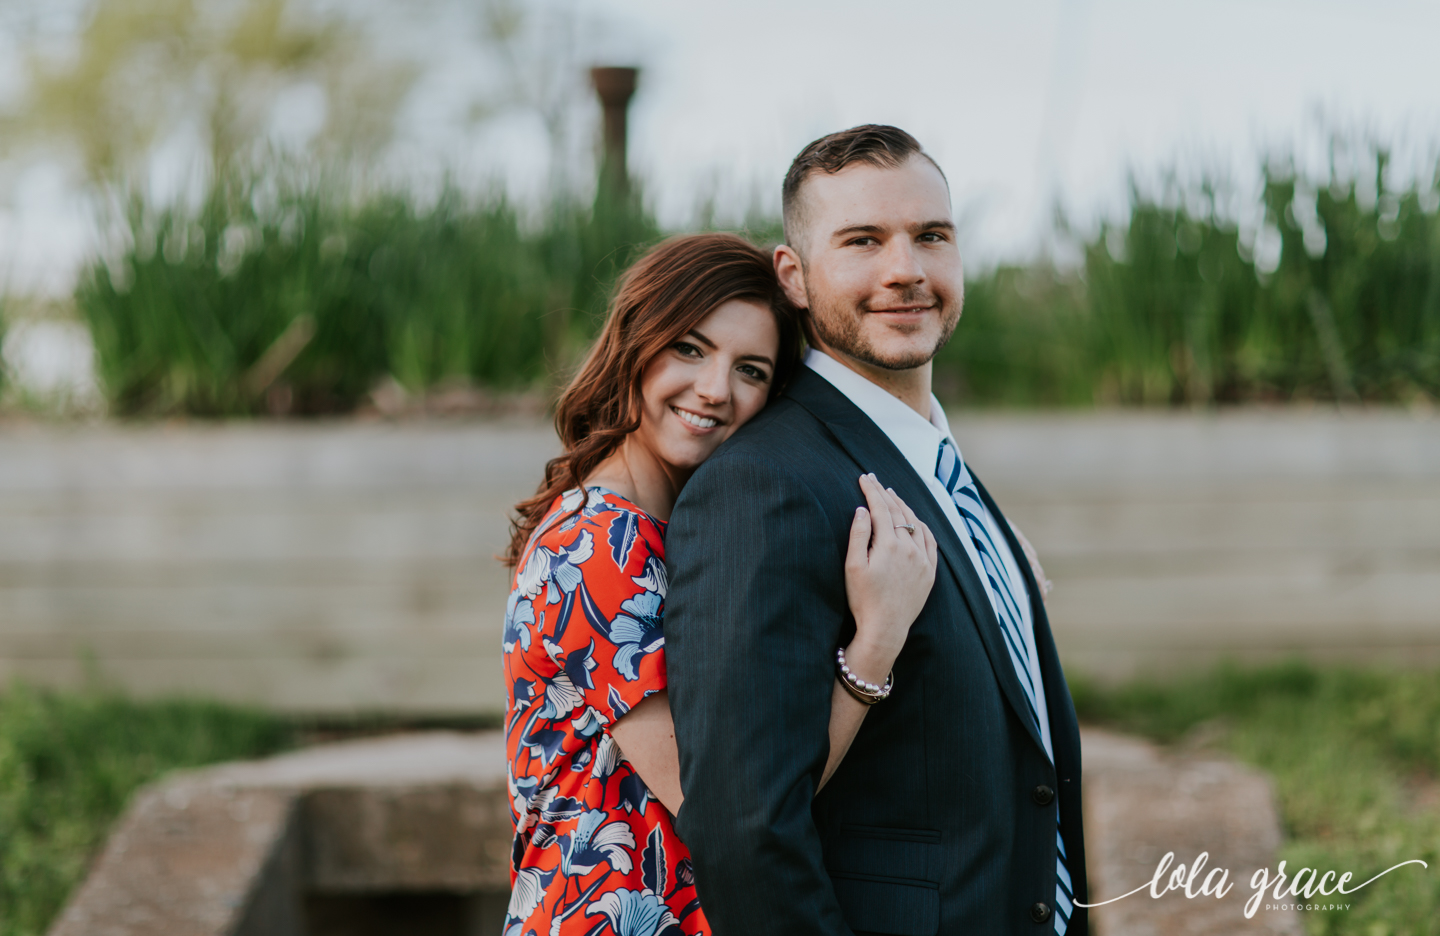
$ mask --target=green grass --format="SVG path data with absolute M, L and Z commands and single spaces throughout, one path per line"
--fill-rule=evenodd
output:
M 210 703 L 189 701 L 135 702 L 100 694 L 57 694 L 13 686 L 0 692 L 0 936 L 41 936 L 83 874 L 112 824 L 136 788 L 168 772 L 224 760 L 260 756 L 288 747 L 295 737 L 291 726 L 273 715 Z
M 1440 782 L 1440 675 L 1433 671 L 1366 671 L 1293 664 L 1251 670 L 1226 665 L 1202 676 L 1105 688 L 1079 679 L 1071 685 L 1079 717 L 1169 742 L 1202 724 L 1217 728 L 1221 744 L 1236 756 L 1267 771 L 1273 777 L 1287 840 L 1279 855 L 1294 869 L 1305 867 L 1354 871 L 1359 881 L 1402 861 L 1418 858 L 1431 864 L 1428 870 L 1414 865 L 1392 873 L 1355 894 L 1349 911 L 1309 912 L 1303 917 L 1310 936 L 1433 936 L 1440 933 L 1440 799 L 1416 794 Z

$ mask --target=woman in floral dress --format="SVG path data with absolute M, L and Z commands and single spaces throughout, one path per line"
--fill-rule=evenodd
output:
M 513 824 L 512 893 L 504 936 L 668 936 L 709 933 L 686 849 L 671 822 L 683 799 L 666 686 L 662 621 L 667 579 L 664 554 L 665 523 L 684 483 L 711 452 L 780 390 L 799 362 L 800 335 L 794 311 L 786 306 L 767 255 L 731 234 L 704 234 L 672 239 L 651 250 L 623 278 L 597 344 L 557 405 L 556 424 L 566 452 L 549 463 L 537 496 L 521 504 L 507 558 L 516 571 L 503 629 L 508 698 L 506 729 Z M 846 585 L 858 633 L 846 651 L 850 671 L 881 684 L 930 590 L 936 563 L 936 540 L 897 497 L 868 475 L 858 480 L 869 507 L 857 511 L 846 562 Z M 829 779 L 859 727 L 867 707 L 837 680 L 830 724 L 830 755 L 819 784 Z

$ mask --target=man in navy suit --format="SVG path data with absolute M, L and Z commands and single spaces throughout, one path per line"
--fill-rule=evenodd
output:
M 1003 934 L 1085 936 L 1085 876 L 1078 727 L 1036 582 L 1015 533 L 965 462 L 931 389 L 931 361 L 960 320 L 964 281 L 946 179 L 913 138 L 897 128 L 871 125 L 823 137 L 798 155 L 783 186 L 786 244 L 775 249 L 776 270 L 789 297 L 805 314 L 810 347 L 804 367 L 781 396 L 705 462 L 683 489 L 666 536 L 672 579 L 666 609 L 667 663 L 685 799 L 675 826 L 692 852 L 699 897 L 716 936 Z M 897 492 L 938 538 L 942 559 L 930 597 L 894 666 L 892 694 L 872 706 L 843 763 L 818 795 L 839 648 L 855 634 L 844 591 L 843 564 L 852 516 L 863 501 L 857 478 L 868 471 Z M 861 674 L 861 680 L 881 684 L 888 674 Z

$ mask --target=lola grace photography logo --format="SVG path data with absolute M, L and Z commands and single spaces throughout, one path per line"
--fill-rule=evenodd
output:
M 1269 868 L 1258 868 L 1249 880 L 1253 892 L 1244 907 L 1244 917 L 1252 919 L 1270 889 L 1277 909 L 1283 907 L 1348 908 L 1349 904 L 1335 903 L 1333 898 L 1353 894 L 1389 873 L 1407 865 L 1416 864 L 1428 869 L 1428 864 L 1421 859 L 1412 859 L 1395 865 L 1357 885 L 1348 886 L 1355 875 L 1351 872 L 1338 873 L 1332 870 L 1321 873 L 1318 869 L 1302 868 L 1291 877 L 1286 872 L 1286 861 L 1281 861 L 1273 875 Z M 1098 907 L 1121 900 L 1147 889 L 1155 900 L 1172 890 L 1182 892 L 1186 898 L 1207 897 L 1223 898 L 1235 887 L 1229 880 L 1230 870 L 1219 867 L 1211 868 L 1202 879 L 1201 874 L 1209 860 L 1208 852 L 1201 852 L 1188 869 L 1184 863 L 1172 865 L 1175 855 L 1167 851 L 1158 864 L 1151 881 L 1117 897 L 1091 904 L 1076 902 L 1081 907 Z M 1328 904 L 1324 898 L 1332 898 Z

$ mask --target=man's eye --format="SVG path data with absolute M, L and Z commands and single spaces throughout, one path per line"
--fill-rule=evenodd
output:
M 936 232 L 927 232 L 919 236 L 923 242 L 934 243 L 943 242 L 945 239 L 943 235 Z
M 867 236 L 863 237 L 857 238 L 850 243 L 855 246 L 870 246 L 878 242 L 872 237 Z

